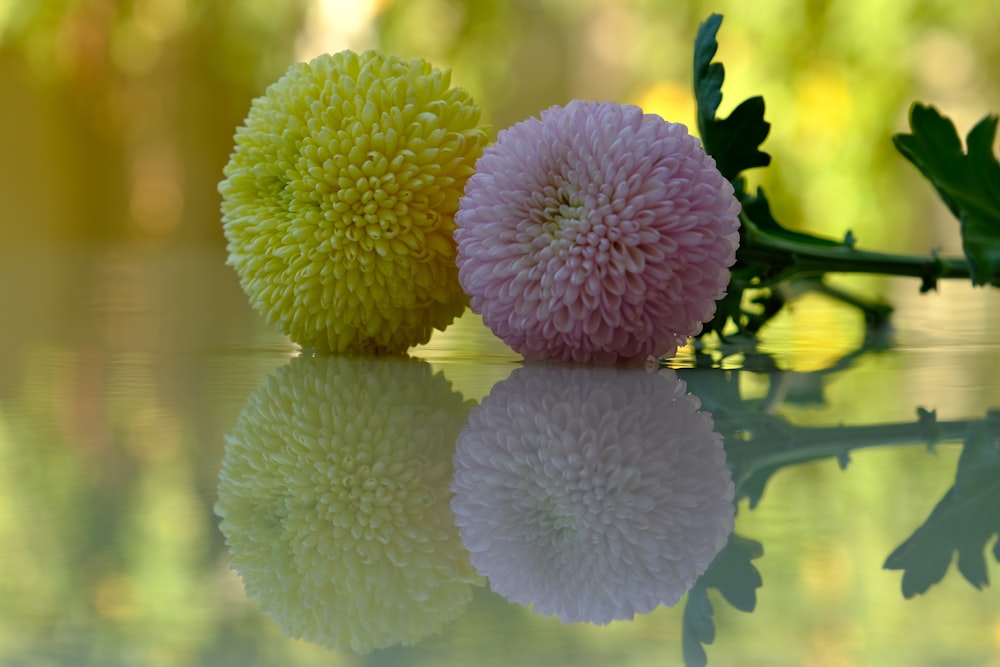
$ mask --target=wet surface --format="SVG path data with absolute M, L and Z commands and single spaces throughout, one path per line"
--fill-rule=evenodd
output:
M 269 329 L 249 308 L 220 252 L 203 249 L 160 251 L 98 247 L 4 253 L 0 340 L 0 658 L 4 665 L 670 665 L 707 659 L 709 665 L 1000 665 L 1000 601 L 995 585 L 1000 506 L 1000 358 L 996 293 L 952 285 L 922 297 L 910 282 L 878 283 L 897 308 L 891 335 L 868 339 L 851 313 L 820 299 L 805 299 L 773 325 L 755 351 L 717 344 L 702 353 L 688 347 L 660 369 L 525 366 L 470 313 L 405 359 L 312 358 Z

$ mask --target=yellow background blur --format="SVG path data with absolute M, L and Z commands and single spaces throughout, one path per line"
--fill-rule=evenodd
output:
M 421 56 L 453 72 L 453 83 L 470 89 L 496 130 L 575 97 L 636 103 L 671 120 L 692 123 L 691 52 L 697 25 L 713 11 L 725 14 L 718 57 L 727 67 L 722 113 L 749 95 L 764 94 L 773 131 L 764 146 L 774 157 L 773 166 L 753 177 L 767 186 L 781 221 L 838 237 L 851 227 L 864 247 L 925 252 L 935 246 L 958 251 L 957 231 L 914 172 L 891 148 L 890 134 L 905 130 L 908 105 L 915 99 L 935 104 L 956 120 L 962 135 L 984 114 L 1000 108 L 1000 84 L 994 74 L 1000 58 L 995 1 L 966 2 L 899 0 L 665 2 L 661 0 L 239 0 L 0 0 L 0 144 L 2 151 L 0 242 L 107 240 L 161 244 L 192 241 L 222 245 L 216 188 L 235 130 L 255 97 L 293 62 L 327 51 L 376 47 L 403 55 Z

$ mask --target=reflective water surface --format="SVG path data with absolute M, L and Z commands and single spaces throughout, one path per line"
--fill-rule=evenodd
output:
M 689 347 L 658 369 L 525 366 L 470 314 L 405 359 L 318 358 L 302 354 L 250 311 L 220 251 L 195 248 L 162 251 L 103 247 L 4 251 L 0 271 L 0 556 L 0 665 L 681 665 L 996 665 L 1000 665 L 1000 597 L 996 585 L 1000 522 L 1000 303 L 996 293 L 953 285 L 923 297 L 906 281 L 866 284 L 897 305 L 893 332 L 867 337 L 851 312 L 819 299 L 804 299 L 770 329 L 756 351 L 718 344 L 700 353 Z

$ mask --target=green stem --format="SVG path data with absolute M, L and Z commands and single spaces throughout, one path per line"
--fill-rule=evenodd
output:
M 816 245 L 779 237 L 759 230 L 752 223 L 745 225 L 745 241 L 739 252 L 740 260 L 749 264 L 760 262 L 766 265 L 784 266 L 779 279 L 787 279 L 793 274 L 854 273 L 885 274 L 889 275 L 921 278 L 923 292 L 936 288 L 936 281 L 941 278 L 959 278 L 972 279 L 970 264 L 962 258 L 910 256 L 859 250 L 844 244 Z

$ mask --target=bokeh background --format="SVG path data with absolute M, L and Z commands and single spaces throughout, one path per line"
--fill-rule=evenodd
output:
M 849 226 L 867 247 L 957 248 L 953 229 L 928 225 L 930 196 L 891 146 L 890 135 L 906 128 L 906 111 L 914 99 L 932 103 L 954 118 L 963 135 L 981 116 L 1000 107 L 996 2 L 932 0 L 689 2 L 651 0 L 13 0 L 0 1 L 0 80 L 4 90 L 0 114 L 2 242 L 123 241 L 162 244 L 185 242 L 221 244 L 216 185 L 229 152 L 234 128 L 243 118 L 251 101 L 291 63 L 327 51 L 376 47 L 404 55 L 418 55 L 453 71 L 453 82 L 471 91 L 497 130 L 575 97 L 636 103 L 671 120 L 692 124 L 693 106 L 690 83 L 692 41 L 698 25 L 711 11 L 725 14 L 718 57 L 727 67 L 723 113 L 749 95 L 764 94 L 773 128 L 765 147 L 774 157 L 773 166 L 757 177 L 769 187 L 779 217 L 787 224 L 840 236 Z
M 1000 47 L 996 0 L 733 0 L 678 2 L 662 0 L 0 0 L 0 597 L 0 662 L 7 664 L 323 664 L 367 664 L 281 639 L 275 626 L 246 604 L 212 514 L 222 443 L 248 395 L 295 350 L 250 310 L 226 261 L 216 186 L 249 103 L 294 62 L 327 51 L 371 48 L 427 58 L 472 92 L 496 130 L 575 97 L 635 103 L 670 120 L 694 124 L 690 58 L 697 26 L 712 12 L 724 13 L 718 57 L 727 67 L 722 114 L 756 93 L 766 96 L 772 166 L 748 174 L 767 189 L 777 218 L 789 226 L 840 238 L 850 228 L 866 249 L 960 254 L 957 225 L 913 168 L 892 148 L 891 134 L 906 130 L 908 106 L 915 100 L 936 104 L 963 133 L 987 113 L 1000 111 Z M 885 554 L 922 521 L 951 480 L 956 449 L 931 462 L 922 451 L 853 465 L 847 478 L 834 463 L 785 477 L 766 505 L 742 521 L 751 538 L 790 537 L 790 548 L 769 550 L 765 574 L 774 589 L 749 621 L 720 607 L 719 655 L 739 664 L 771 664 L 771 629 L 790 629 L 777 642 L 801 664 L 902 664 L 964 652 L 977 665 L 1000 653 L 996 590 L 969 598 L 966 581 L 952 577 L 946 587 L 957 594 L 917 602 L 929 618 L 973 620 L 956 636 L 912 631 L 912 616 L 899 612 L 898 579 L 877 569 Z M 808 405 L 792 415 L 811 424 L 910 422 L 917 405 L 938 409 L 942 418 L 980 418 L 993 407 L 1000 360 L 995 341 L 996 294 L 959 286 L 918 297 L 914 281 L 865 280 L 859 286 L 896 302 L 909 337 L 900 356 L 866 358 L 861 372 L 830 382 L 827 406 Z M 608 664 L 636 646 L 649 646 L 649 665 L 676 655 L 681 617 L 668 611 L 596 634 L 539 623 L 517 607 L 493 617 L 472 616 L 459 622 L 479 643 L 458 655 L 459 665 L 519 646 L 541 647 L 550 664 Z M 858 345 L 863 333 L 854 313 L 800 305 L 797 318 L 776 322 L 767 350 L 798 369 L 826 368 Z M 517 358 L 481 332 L 466 336 L 463 320 L 421 352 L 468 399 L 479 401 Z M 960 374 L 947 375 L 946 358 L 962 364 Z M 805 610 L 791 624 L 787 612 L 797 603 Z

